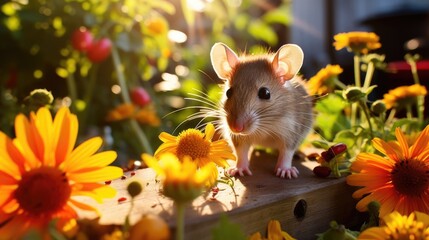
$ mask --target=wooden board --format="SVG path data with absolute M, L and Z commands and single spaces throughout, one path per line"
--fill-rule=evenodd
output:
M 331 220 L 335 220 L 341 223 L 347 222 L 353 214 L 356 201 L 351 198 L 351 194 L 355 189 L 347 185 L 344 178 L 337 179 L 333 178 L 323 179 L 315 177 L 311 170 L 318 164 L 312 161 L 294 160 L 294 164 L 300 171 L 299 179 L 281 179 L 274 176 L 274 168 L 277 156 L 255 150 L 251 160 L 251 168 L 254 176 L 247 176 L 235 179 L 235 195 L 228 185 L 219 184 L 220 191 L 215 200 L 211 199 L 211 194 L 197 198 L 187 209 L 185 215 L 185 239 L 211 239 L 211 232 L 221 215 L 226 213 L 231 221 L 240 225 L 245 233 L 249 235 L 258 231 L 265 235 L 268 221 L 274 219 L 281 221 L 282 229 L 299 239 L 315 239 L 315 234 L 325 231 L 328 227 Z M 134 177 L 127 173 L 128 177 L 126 180 L 115 180 L 110 185 L 118 190 L 116 198 L 107 200 L 99 206 L 102 216 L 99 223 L 106 224 L 123 224 L 131 206 L 126 188 L 129 181 L 137 180 L 143 183 L 144 187 L 143 193 L 137 196 L 130 217 L 132 223 L 139 219 L 142 214 L 149 213 L 157 214 L 164 218 L 174 230 L 175 222 L 174 206 L 172 201 L 160 194 L 160 185 L 155 179 L 155 175 L 152 169 L 143 169 L 135 172 Z M 301 211 L 297 217 L 294 213 L 296 205 L 300 205 L 304 200 L 306 204 L 306 212 Z M 118 198 L 127 197 L 126 201 L 118 203 Z

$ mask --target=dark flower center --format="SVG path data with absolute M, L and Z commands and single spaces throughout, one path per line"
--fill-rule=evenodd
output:
M 23 174 L 15 193 L 15 197 L 22 209 L 30 214 L 34 215 L 53 214 L 62 209 L 69 199 L 71 194 L 71 188 L 65 173 L 56 168 L 43 166 L 39 168 L 31 170 Z
M 397 162 L 393 168 L 391 175 L 392 182 L 395 188 L 399 193 L 410 196 L 419 196 L 429 189 L 429 166 L 422 161 L 411 159 L 408 159 Z

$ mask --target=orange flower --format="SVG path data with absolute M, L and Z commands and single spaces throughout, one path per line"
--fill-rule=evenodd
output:
M 401 108 L 407 105 L 412 104 L 416 102 L 416 97 L 420 96 L 424 96 L 428 94 L 427 93 L 426 87 L 418 84 L 413 84 L 415 85 L 407 86 L 401 86 L 391 90 L 388 93 L 384 94 L 383 102 L 385 103 L 387 109 L 391 109 L 393 107 Z
M 131 103 L 125 103 L 127 104 L 122 104 L 118 106 L 114 109 L 109 112 L 106 118 L 106 121 L 112 122 L 116 121 L 120 121 L 133 118 L 142 124 L 147 124 L 156 127 L 160 125 L 160 120 L 155 111 L 152 105 L 148 105 L 143 108 L 139 108 L 135 105 Z
M 342 73 L 343 69 L 338 65 L 332 65 L 328 64 L 325 68 L 321 69 L 316 75 L 309 79 L 307 83 L 308 88 L 311 95 L 317 94 L 319 95 L 323 95 L 328 93 L 333 92 L 333 91 L 335 87 L 335 83 L 334 79 L 338 77 L 338 75 Z
M 119 121 L 131 118 L 133 115 L 135 111 L 135 107 L 133 104 L 129 103 L 127 104 L 122 104 L 118 106 L 114 109 L 109 112 L 106 118 L 106 121 L 112 122 L 115 121 Z
M 46 230 L 49 222 L 53 219 L 58 219 L 57 226 L 61 231 L 77 217 L 76 209 L 98 212 L 95 208 L 73 197 L 77 196 L 86 196 L 101 202 L 103 198 L 115 197 L 116 191 L 112 188 L 100 182 L 117 178 L 122 175 L 122 171 L 119 167 L 107 166 L 115 160 L 117 154 L 113 151 L 95 153 L 102 146 L 102 139 L 98 137 L 93 138 L 84 142 L 74 149 L 77 136 L 78 126 L 77 117 L 69 112 L 68 108 L 61 108 L 53 119 L 48 109 L 44 107 L 39 109 L 36 113 L 32 112 L 28 120 L 22 113 L 16 117 L 15 124 L 16 138 L 12 140 L 0 131 L 0 219 L 1 223 L 0 236 L 10 239 L 18 239 L 31 229 L 36 229 L 42 232 Z
M 381 43 L 379 43 L 379 36 L 372 32 L 349 32 L 347 33 L 340 33 L 334 36 L 335 41 L 333 44 L 336 50 L 341 50 L 342 48 L 346 48 L 350 51 L 352 51 L 357 54 L 359 53 L 366 54 L 371 50 L 377 49 L 381 47 Z
M 395 211 L 388 215 L 383 218 L 384 226 L 369 228 L 362 232 L 358 237 L 359 240 L 373 240 L 396 239 L 429 239 L 429 215 L 421 212 L 413 212 L 409 215 L 402 215 Z
M 347 184 L 355 186 L 362 186 L 364 187 L 354 192 L 353 197 L 358 198 L 362 198 L 355 207 L 360 211 L 365 211 L 368 204 L 372 201 L 377 201 L 381 204 L 380 213 L 381 218 L 392 211 L 397 211 L 401 214 L 407 215 L 414 211 L 429 212 L 429 125 L 420 134 L 413 145 L 409 146 L 406 138 L 399 128 L 396 129 L 396 134 L 397 142 L 388 143 L 378 138 L 372 139 L 373 146 L 386 157 L 370 153 L 360 153 L 351 166 L 351 170 L 354 174 L 347 176 Z
M 266 240 L 264 239 L 271 240 L 295 240 L 295 238 L 294 238 L 286 232 L 281 229 L 281 226 L 279 221 L 275 220 L 271 220 L 268 224 L 267 234 L 267 238 L 263 238 L 259 232 L 257 232 L 253 234 L 249 237 L 249 240 Z
M 147 124 L 154 127 L 160 126 L 161 122 L 158 116 L 154 110 L 151 108 L 148 107 L 141 109 L 135 113 L 134 117 L 139 123 L 143 124 Z

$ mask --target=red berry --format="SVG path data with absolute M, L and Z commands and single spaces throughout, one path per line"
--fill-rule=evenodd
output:
M 84 27 L 79 27 L 81 28 L 77 29 L 73 32 L 71 41 L 73 48 L 74 48 L 79 51 L 84 52 L 88 51 L 88 50 L 91 46 L 93 43 L 93 37 L 91 33 Z
M 325 178 L 329 176 L 331 172 L 331 169 L 329 167 L 323 166 L 317 166 L 313 169 L 313 173 L 318 177 Z
M 321 155 L 326 162 L 328 162 L 335 157 L 335 153 L 334 155 L 333 152 L 328 149 L 327 151 L 323 151 L 321 154 Z
M 327 163 L 328 162 L 335 157 L 335 156 L 340 154 L 346 151 L 347 150 L 347 146 L 343 143 L 339 143 L 332 146 L 327 150 L 322 152 L 321 155 L 324 159 Z
M 103 38 L 97 41 L 94 41 L 90 48 L 87 51 L 87 56 L 90 61 L 94 63 L 102 62 L 103 61 L 110 55 L 111 51 L 112 44 L 110 40 L 107 38 Z
M 127 178 L 124 174 L 122 177 L 121 175 L 121 180 L 123 180 L 127 179 Z
M 119 203 L 126 201 L 128 199 L 125 197 L 121 197 L 117 200 L 118 202 Z
M 138 105 L 142 107 L 146 105 L 151 102 L 151 98 L 147 91 L 143 88 L 141 87 L 137 87 L 131 90 L 131 97 L 133 102 Z
M 330 147 L 329 150 L 333 152 L 333 154 L 337 155 L 342 153 L 346 151 L 347 150 L 347 146 L 343 143 L 340 143 L 336 144 Z
M 105 182 L 106 185 L 110 185 L 112 181 L 110 180 L 106 181 Z

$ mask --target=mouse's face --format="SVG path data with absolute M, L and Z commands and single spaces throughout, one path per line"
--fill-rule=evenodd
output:
M 219 78 L 225 80 L 224 91 L 223 108 L 226 114 L 225 121 L 232 133 L 247 135 L 255 133 L 258 134 L 262 131 L 269 131 L 264 128 L 279 122 L 279 117 L 283 116 L 287 106 L 278 107 L 282 105 L 288 105 L 288 101 L 282 101 L 285 99 L 292 99 L 287 97 L 288 88 L 283 88 L 287 81 L 291 80 L 301 67 L 303 60 L 303 52 L 299 46 L 292 44 L 283 45 L 275 54 L 263 54 L 258 57 L 244 56 L 239 58 L 231 49 L 224 44 L 220 43 L 216 43 L 212 48 L 210 53 L 212 65 Z M 270 127 L 270 133 L 264 134 L 271 134 L 275 127 Z
M 269 124 L 278 113 L 276 111 L 276 103 L 282 95 L 282 87 L 279 81 L 277 81 L 271 66 L 269 62 L 265 59 L 258 59 L 238 64 L 231 75 L 231 79 L 225 85 L 223 103 L 223 108 L 226 114 L 226 121 L 231 132 L 236 134 L 247 135 L 254 133 L 257 129 L 261 129 L 264 124 Z

